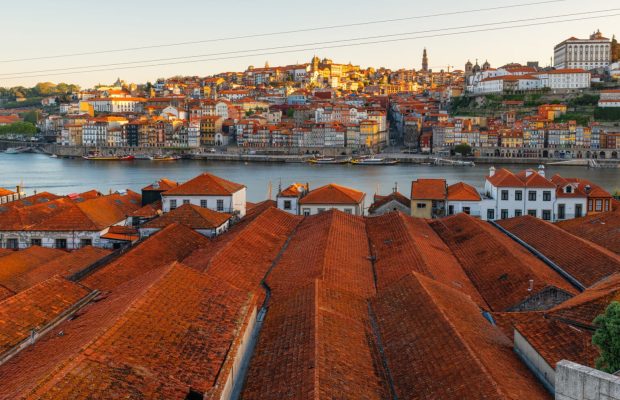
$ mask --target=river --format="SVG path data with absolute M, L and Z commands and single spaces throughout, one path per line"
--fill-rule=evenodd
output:
M 372 200 L 372 195 L 378 190 L 383 194 L 390 192 L 396 183 L 400 192 L 409 196 L 411 181 L 420 178 L 444 178 L 450 183 L 463 181 L 481 189 L 484 185 L 484 179 L 488 172 L 489 165 L 478 165 L 474 167 L 443 167 L 403 164 L 388 166 L 316 165 L 292 163 L 253 163 L 182 160 L 174 162 L 139 160 L 123 162 L 89 161 L 81 159 L 59 159 L 40 154 L 10 154 L 0 153 L 0 186 L 11 189 L 22 182 L 27 193 L 46 191 L 58 194 L 66 194 L 95 189 L 105 193 L 111 190 L 131 189 L 135 191 L 163 177 L 183 182 L 203 172 L 209 172 L 232 181 L 244 184 L 248 187 L 248 200 L 255 202 L 265 200 L 268 196 L 269 181 L 272 185 L 274 198 L 280 183 L 284 187 L 293 182 L 309 183 L 311 189 L 332 182 L 367 192 L 367 206 Z M 566 177 L 581 177 L 586 178 L 610 191 L 620 188 L 620 169 L 589 169 L 582 167 L 558 166 L 548 166 L 546 172 L 549 177 L 557 173 Z M 525 165 L 496 165 L 497 169 L 504 166 L 514 171 L 529 167 Z

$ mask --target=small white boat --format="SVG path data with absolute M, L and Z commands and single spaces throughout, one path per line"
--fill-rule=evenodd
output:
M 352 160 L 351 163 L 355 165 L 393 165 L 398 163 L 398 160 L 388 159 L 376 157 L 372 156 L 374 157 L 363 158 Z

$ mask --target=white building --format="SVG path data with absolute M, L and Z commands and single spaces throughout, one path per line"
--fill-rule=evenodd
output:
M 335 184 L 329 184 L 308 192 L 304 197 L 299 200 L 300 214 L 305 216 L 318 214 L 327 210 L 336 209 L 346 213 L 357 215 L 364 215 L 364 207 L 365 193 Z
M 234 214 L 240 218 L 246 215 L 246 186 L 229 181 L 208 173 L 204 173 L 172 189 L 162 193 L 162 208 L 165 213 L 175 209 L 185 204 L 192 204 L 203 208 L 207 208 L 219 212 Z
M 450 215 L 461 213 L 465 213 L 476 217 L 480 217 L 480 207 L 481 197 L 477 190 L 472 186 L 462 182 L 459 182 L 447 187 L 447 197 L 446 206 L 447 214 Z
M 285 189 L 280 191 L 276 197 L 277 208 L 292 214 L 296 215 L 300 214 L 299 206 L 299 202 L 302 197 L 308 192 L 308 186 L 304 184 L 298 183 L 294 183 Z
M 599 101 L 598 106 L 602 108 L 611 107 L 620 107 L 620 90 L 616 89 L 610 90 L 604 90 L 600 92 L 600 97 Z
M 589 70 L 600 68 L 605 68 L 611 63 L 611 43 L 609 39 L 602 36 L 599 30 L 591 35 L 589 39 L 579 39 L 572 37 L 555 46 L 554 51 L 554 67 L 558 69 L 573 69 L 575 68 Z
M 560 69 L 534 74 L 542 81 L 542 86 L 554 90 L 565 90 L 589 88 L 591 85 L 591 74 L 587 70 L 576 68 L 571 69 Z

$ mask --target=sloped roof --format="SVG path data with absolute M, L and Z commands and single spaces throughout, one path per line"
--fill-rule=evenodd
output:
M 576 293 L 575 289 L 557 273 L 513 240 L 488 224 L 464 213 L 434 221 L 430 224 L 452 251 L 470 279 L 492 311 L 505 311 L 550 286 L 556 287 L 568 293 Z M 533 280 L 533 291 L 529 291 L 530 280 Z
M 300 200 L 300 204 L 316 204 L 320 205 L 325 204 L 359 204 L 365 199 L 365 193 L 346 187 L 335 184 L 332 183 L 310 191 L 309 193 Z
M 477 291 L 448 247 L 426 221 L 400 213 L 391 213 L 377 217 L 366 219 L 367 233 L 376 259 L 375 266 L 377 285 L 377 289 L 381 291 L 411 272 L 416 272 L 437 280 L 468 295 L 483 308 L 489 308 Z
M 446 189 L 446 183 L 445 179 L 424 179 L 420 178 L 412 182 L 411 193 L 411 199 L 428 200 L 445 200 L 447 194 Z
M 274 297 L 289 294 L 297 289 L 310 283 L 315 279 L 321 279 L 341 290 L 348 291 L 364 298 L 375 294 L 374 279 L 369 246 L 364 219 L 334 209 L 320 214 L 307 217 L 300 223 L 277 264 L 270 274 L 267 281 Z
M 0 272 L 0 284 L 3 284 L 15 292 L 22 291 L 56 275 L 66 277 L 87 267 L 96 261 L 110 254 L 110 250 L 90 246 L 86 246 L 69 253 L 55 249 L 41 248 L 34 246 L 19 252 L 15 253 L 15 256 L 23 255 L 21 261 L 13 260 L 6 260 L 12 263 L 12 268 Z M 22 262 L 22 268 L 16 266 L 16 262 Z
M 215 196 L 219 195 L 224 196 L 229 196 L 245 187 L 244 185 L 238 184 L 224 179 L 208 173 L 204 173 L 192 179 L 169 190 L 161 194 L 164 196 L 191 195 L 200 195 Z
M 157 216 L 161 213 L 162 207 L 161 199 L 157 201 L 152 203 L 150 203 L 145 205 L 135 211 L 131 215 L 132 217 L 145 218 L 153 218 Z
M 42 382 L 31 395 L 43 399 L 69 398 L 84 399 L 95 397 L 122 397 L 130 393 L 139 398 L 185 398 L 191 389 L 206 394 L 222 390 L 223 382 L 218 381 L 220 372 L 227 362 L 229 351 L 234 355 L 236 334 L 245 323 L 253 303 L 253 296 L 182 265 L 175 265 L 136 302 L 108 330 L 55 373 Z
M 112 291 L 123 282 L 133 279 L 149 271 L 183 259 L 196 249 L 206 245 L 210 242 L 206 237 L 185 226 L 178 224 L 172 224 L 151 236 L 115 260 L 83 279 L 81 283 L 88 287 L 102 291 Z
M 7 298 L 0 302 L 0 355 L 29 337 L 33 329 L 38 330 L 68 310 L 80 300 L 89 294 L 90 290 L 57 276 L 40 283 L 22 292 Z
M 189 227 L 193 229 L 214 229 L 221 226 L 232 217 L 232 215 L 215 211 L 205 208 L 190 204 L 185 204 L 169 212 L 142 225 L 141 228 L 156 228 L 161 229 L 173 223 L 178 223 Z
M 481 198 L 477 190 L 472 186 L 463 182 L 459 182 L 448 186 L 448 192 L 447 199 L 453 201 L 480 201 Z
M 620 273 L 620 256 L 609 251 L 595 244 L 573 235 L 550 223 L 531 216 L 523 216 L 515 218 L 498 221 L 498 224 L 530 245 L 535 248 L 558 265 L 585 286 L 590 286 L 604 278 L 616 273 Z
M 616 210 L 598 214 L 590 215 L 581 218 L 577 218 L 556 223 L 557 226 L 571 233 L 576 236 L 589 240 L 620 255 L 620 233 L 619 229 L 620 223 L 620 210 Z
M 417 399 L 473 399 L 486 398 L 509 399 L 547 399 L 551 397 L 528 369 L 521 363 L 512 349 L 512 341 L 505 337 L 501 331 L 484 318 L 478 306 L 462 293 L 416 273 L 407 275 L 379 294 L 372 304 L 381 335 L 385 356 L 398 398 Z
M 289 398 L 302 399 L 335 398 L 382 399 L 389 398 L 389 393 L 386 389 L 375 344 L 368 338 L 371 329 L 367 303 L 364 299 L 320 280 L 313 280 L 271 305 L 266 317 L 256 349 L 250 365 L 242 399 L 280 399 Z
M 17 192 L 0 187 L 0 197 L 1 197 L 5 196 L 14 194 Z
M 179 184 L 179 183 L 166 178 L 163 178 L 158 181 L 143 188 L 141 189 L 144 191 L 165 191 L 170 190 L 180 185 Z
M 489 176 L 486 178 L 493 186 L 498 187 L 523 187 L 525 186 L 523 181 L 510 171 L 504 168 L 501 168 L 495 172 L 493 176 Z
M 371 213 L 394 200 L 399 203 L 408 208 L 410 208 L 411 204 L 411 200 L 399 192 L 397 191 L 384 196 L 375 194 L 373 204 L 369 208 L 369 213 Z
M 526 169 L 516 174 L 517 177 L 523 181 L 526 187 L 531 188 L 551 188 L 555 189 L 556 185 L 533 169 Z
M 307 191 L 307 186 L 306 184 L 298 183 L 293 183 L 278 194 L 279 197 L 300 197 L 303 193 Z

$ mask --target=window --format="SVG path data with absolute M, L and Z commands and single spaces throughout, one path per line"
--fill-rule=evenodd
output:
M 595 211 L 602 211 L 602 200 L 598 199 L 595 202 Z
M 177 208 L 177 201 L 173 199 L 174 200 L 170 200 L 170 210 L 173 210 Z
M 471 210 L 470 211 L 470 207 L 464 207 L 462 208 L 463 212 L 463 213 L 468 214 L 470 214 Z
M 523 192 L 521 190 L 517 190 L 516 192 L 515 190 L 515 200 L 520 201 L 522 200 L 522 196 Z
M 10 238 L 8 239 L 7 240 L 7 248 L 10 249 L 18 249 L 18 239 L 14 238 Z
M 542 219 L 546 221 L 547 221 L 551 220 L 551 210 L 543 210 L 542 213 Z
M 190 204 L 190 200 L 186 199 L 184 201 L 183 199 L 183 204 L 186 205 L 186 204 Z
M 31 246 L 42 246 L 42 240 L 40 239 L 31 239 Z
M 292 206 L 292 204 L 291 200 L 284 200 L 283 205 L 284 210 L 291 210 Z
M 509 201 L 509 191 L 507 190 L 502 190 L 501 193 L 501 200 L 507 201 L 508 199 Z
M 572 194 L 572 186 L 567 186 L 565 192 L 570 194 L 571 192 Z
M 576 204 L 575 207 L 575 218 L 577 218 L 581 217 L 583 212 L 581 204 Z
M 566 218 L 565 211 L 566 207 L 565 204 L 558 204 L 558 219 L 564 219 Z
M 551 192 L 549 191 L 543 191 L 543 201 L 551 201 Z
M 448 213 L 449 215 L 453 215 L 454 213 L 454 205 L 449 205 L 448 209 Z
M 67 247 L 67 239 L 56 239 L 55 242 L 55 247 L 61 249 L 66 249 Z
M 515 209 L 514 211 L 514 215 L 515 217 L 519 217 L 522 216 L 522 210 L 518 209 Z
M 319 213 L 325 212 L 325 208 L 318 208 L 317 211 Z
M 220 199 L 218 199 L 217 202 L 217 211 L 224 211 L 224 200 Z
M 537 211 L 535 210 L 528 210 L 527 213 L 530 216 L 537 217 Z
M 207 208 L 207 204 L 208 206 L 207 200 L 200 200 L 200 207 L 205 208 Z
M 92 239 L 88 238 L 84 238 L 80 240 L 80 247 L 91 246 L 92 246 Z
M 416 206 L 418 209 L 422 209 L 426 208 L 427 204 L 425 203 L 417 203 Z
M 352 214 L 352 209 L 348 208 L 343 210 L 345 211 L 344 212 L 348 214 Z
M 309 216 L 310 214 L 310 209 L 306 208 L 304 208 L 303 211 L 303 215 L 305 216 Z
M 509 215 L 508 210 L 506 209 L 502 209 L 501 212 L 501 217 L 499 218 L 503 219 L 507 219 Z
M 488 209 L 487 212 L 487 219 L 489 220 L 493 220 L 495 218 L 495 214 L 494 209 Z
M 528 194 L 528 200 L 531 201 L 536 201 L 536 192 L 534 191 L 529 191 Z

